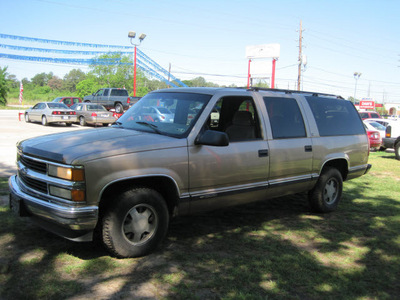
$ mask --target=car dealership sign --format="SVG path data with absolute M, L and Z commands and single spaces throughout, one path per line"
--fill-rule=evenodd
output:
M 371 100 L 364 100 L 364 99 L 360 101 L 359 108 L 362 109 L 375 109 L 375 102 Z
M 246 49 L 246 58 L 248 59 L 263 58 L 273 58 L 278 59 L 280 55 L 280 44 L 265 44 L 263 45 L 259 45 L 247 46 Z

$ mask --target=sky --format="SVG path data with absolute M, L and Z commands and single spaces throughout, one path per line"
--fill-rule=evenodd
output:
M 171 67 L 171 73 L 182 81 L 201 76 L 207 80 L 222 85 L 247 86 L 248 63 L 245 47 L 274 44 L 280 44 L 280 54 L 276 64 L 275 88 L 286 89 L 297 89 L 300 22 L 302 26 L 302 49 L 303 57 L 301 90 L 337 94 L 347 99 L 354 96 L 358 99 L 371 98 L 379 103 L 400 102 L 400 0 L 338 0 L 334 1 L 318 0 L 281 0 L 277 1 L 259 0 L 248 1 L 236 0 L 148 0 L 144 1 L 128 0 L 0 0 L 0 34 L 83 43 L 131 46 L 127 32 L 145 33 L 146 37 L 140 45 L 140 50 L 167 70 Z M 61 78 L 73 69 L 89 70 L 87 66 L 23 61 L 0 57 L 0 67 L 8 67 L 8 73 L 16 76 L 18 80 L 25 78 L 31 79 L 35 74 L 52 72 Z M 272 75 L 272 58 L 252 60 L 250 72 L 253 77 L 259 77 L 269 83 Z M 0 45 L 12 45 L 41 48 L 66 49 L 70 47 L 0 38 Z M 66 57 L 61 54 L 45 54 L 38 52 L 18 51 L 0 47 L 0 53 L 27 56 L 39 56 Z M 357 80 L 354 76 L 355 72 L 362 74 Z

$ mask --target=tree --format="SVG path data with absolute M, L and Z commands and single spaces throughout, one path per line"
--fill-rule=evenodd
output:
M 65 89 L 69 91 L 70 92 L 75 92 L 76 90 L 76 85 L 80 82 L 86 79 L 86 74 L 82 71 L 79 69 L 74 69 L 64 76 L 63 87 Z
M 76 87 L 77 95 L 81 98 L 82 98 L 95 92 L 100 88 L 101 88 L 101 85 L 98 84 L 96 77 L 92 76 L 89 76 L 89 77 L 82 81 L 77 84 Z
M 61 90 L 63 83 L 63 81 L 58 77 L 56 76 L 54 76 L 49 80 L 47 85 L 53 90 Z
M 132 59 L 117 52 L 118 53 L 110 53 L 102 55 L 94 59 L 92 64 L 90 66 L 91 71 L 90 73 L 94 75 L 98 78 L 98 83 L 103 87 L 125 87 L 130 85 L 133 79 L 132 73 L 133 75 Z
M 270 88 L 269 84 L 265 81 L 267 80 L 259 79 L 253 84 L 254 87 L 265 88 Z
M 7 71 L 8 67 L 3 67 L 5 68 L 0 68 L 0 104 L 5 105 L 7 104 L 7 95 L 9 91 L 9 89 L 7 79 L 8 74 Z
M 48 74 L 47 75 L 44 71 L 43 73 L 37 74 L 31 79 L 31 81 L 34 85 L 39 86 L 43 86 L 47 85 L 48 81 L 54 76 L 52 72 L 51 72 Z
M 220 87 L 218 86 L 220 85 L 209 82 L 207 82 L 204 78 L 200 76 L 201 77 L 197 77 L 191 80 L 186 80 L 182 82 L 184 83 L 190 87 Z
M 7 76 L 7 80 L 11 89 L 14 89 L 19 87 L 19 81 L 17 79 L 15 75 L 11 74 L 10 74 Z

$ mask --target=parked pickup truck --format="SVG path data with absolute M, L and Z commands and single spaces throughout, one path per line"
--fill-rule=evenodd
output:
M 154 91 L 145 96 L 111 126 L 38 137 L 22 141 L 17 144 L 17 175 L 9 178 L 10 208 L 21 216 L 27 216 L 47 230 L 76 241 L 89 241 L 98 236 L 110 253 L 118 257 L 137 257 L 153 252 L 167 234 L 170 218 L 298 193 L 307 192 L 311 210 L 324 213 L 335 211 L 342 196 L 343 182 L 366 174 L 371 167 L 368 163 L 369 148 L 367 136 L 361 120 L 352 103 L 336 96 L 294 91 L 220 88 L 178 88 Z M 158 122 L 148 115 L 148 107 L 165 107 L 174 115 L 166 121 Z
M 104 88 L 99 90 L 91 95 L 84 97 L 83 102 L 90 102 L 102 105 L 108 110 L 115 109 L 115 112 L 119 114 L 123 113 L 125 109 L 126 110 L 140 99 L 140 97 L 130 97 L 126 89 L 114 88 Z
M 400 121 L 398 120 L 387 120 L 388 123 L 386 129 L 386 134 L 384 138 L 382 140 L 382 144 L 384 148 L 393 148 L 395 151 L 395 156 L 397 160 L 400 160 Z

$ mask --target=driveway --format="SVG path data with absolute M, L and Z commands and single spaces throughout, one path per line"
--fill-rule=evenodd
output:
M 64 124 L 59 124 L 44 126 L 39 123 L 26 123 L 24 120 L 23 115 L 21 115 L 21 121 L 19 121 L 19 110 L 0 110 L 0 177 L 7 177 L 16 173 L 16 143 L 21 140 L 37 136 L 73 130 L 81 130 L 89 127 L 82 127 L 78 125 L 73 125 L 69 128 Z

